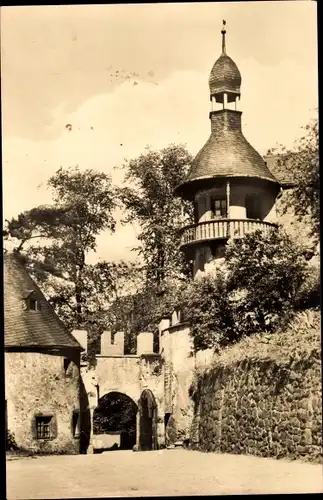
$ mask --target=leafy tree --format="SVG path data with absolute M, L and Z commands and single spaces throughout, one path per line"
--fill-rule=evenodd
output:
M 211 348 L 217 349 L 224 344 L 228 337 L 230 338 L 235 335 L 234 326 L 234 317 L 230 306 L 227 287 L 227 281 L 225 275 L 220 271 L 216 276 L 209 274 L 192 281 L 183 294 L 181 310 L 185 318 L 190 324 L 190 332 L 192 336 L 195 351 Z
M 148 148 L 142 155 L 125 163 L 122 167 L 125 172 L 125 186 L 117 191 L 125 212 L 124 223 L 137 223 L 141 229 L 138 238 L 140 245 L 135 248 L 142 260 L 142 281 L 135 294 L 121 300 L 125 309 L 120 310 L 120 300 L 115 303 L 112 309 L 114 313 L 118 311 L 124 317 L 125 310 L 127 317 L 125 323 L 129 329 L 132 349 L 135 345 L 135 336 L 141 331 L 151 331 L 156 334 L 155 339 L 155 346 L 157 350 L 157 335 L 159 318 L 163 315 L 171 295 L 170 290 L 190 276 L 191 267 L 179 250 L 180 234 L 180 228 L 192 220 L 192 208 L 190 204 L 174 196 L 174 189 L 185 177 L 192 161 L 192 157 L 183 146 L 171 145 L 159 151 L 153 151 Z
M 309 217 L 314 231 L 318 237 L 320 230 L 319 185 L 319 145 L 318 122 L 317 118 L 311 121 L 304 127 L 305 133 L 303 137 L 295 142 L 293 148 L 287 149 L 282 146 L 277 149 L 268 152 L 278 154 L 279 158 L 278 162 L 280 168 L 284 170 L 290 177 L 294 179 L 295 186 L 288 197 L 285 198 L 284 209 L 285 211 L 292 207 L 296 216 L 301 219 L 305 217 Z
M 138 237 L 141 245 L 136 249 L 142 257 L 145 265 L 147 281 L 151 280 L 158 287 L 162 287 L 167 279 L 189 272 L 186 262 L 178 249 L 180 236 L 179 229 L 182 225 L 191 220 L 192 212 L 191 205 L 174 196 L 174 189 L 184 178 L 191 163 L 192 157 L 183 146 L 171 145 L 159 151 L 153 151 L 148 148 L 142 155 L 125 163 L 122 168 L 126 171 L 125 181 L 129 185 L 119 190 L 119 195 L 126 212 L 125 223 L 138 223 L 140 227 L 140 233 Z
M 52 191 L 52 205 L 33 208 L 8 221 L 6 225 L 5 236 L 17 241 L 16 252 L 20 255 L 26 266 L 39 284 L 62 319 L 69 328 L 83 328 L 94 313 L 103 312 L 111 295 L 116 292 L 115 285 L 117 278 L 127 273 L 128 266 L 122 262 L 119 266 L 103 261 L 93 265 L 87 263 L 88 252 L 96 250 L 96 238 L 104 229 L 113 232 L 115 228 L 115 221 L 112 214 L 116 204 L 114 191 L 109 176 L 92 170 L 81 171 L 77 167 L 66 169 L 61 168 L 48 180 L 48 186 Z M 95 327 L 100 319 L 100 314 L 96 321 L 89 324 Z
M 234 293 L 234 301 L 231 293 L 231 300 L 235 303 L 236 329 L 240 327 L 246 333 L 265 330 L 272 331 L 279 327 L 283 326 L 284 321 L 288 321 L 294 309 L 298 292 L 306 274 L 306 264 L 302 250 L 282 229 L 278 231 L 274 229 L 265 234 L 258 230 L 247 235 L 243 238 L 234 240 L 226 247 L 226 263 L 228 270 L 228 289 Z
M 178 303 L 178 298 L 180 294 L 180 288 L 178 283 L 172 285 L 166 284 L 162 293 L 156 293 L 156 287 L 154 283 L 144 281 L 135 293 L 130 294 L 119 297 L 115 300 L 109 309 L 106 316 L 106 324 L 109 325 L 109 329 L 114 333 L 121 330 L 125 332 L 125 352 L 134 353 L 136 350 L 136 337 L 138 333 L 145 331 L 151 331 L 154 335 L 154 351 L 157 352 L 159 348 L 158 342 L 159 338 L 158 333 L 158 324 L 163 317 L 168 316 Z
M 214 274 L 206 275 L 196 280 L 187 287 L 180 301 L 185 315 L 190 324 L 195 350 L 210 348 L 219 349 L 236 341 L 243 336 L 263 332 L 272 332 L 287 325 L 301 302 L 303 307 L 311 299 L 309 291 L 316 287 L 306 280 L 309 276 L 312 280 L 310 268 L 303 256 L 303 252 L 283 230 L 273 230 L 266 234 L 259 231 L 248 234 L 243 238 L 233 240 L 227 245 L 225 264 Z M 302 286 L 308 282 L 309 286 Z

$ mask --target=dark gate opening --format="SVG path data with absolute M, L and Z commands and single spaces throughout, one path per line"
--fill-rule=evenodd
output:
M 157 434 L 157 405 L 154 396 L 150 390 L 146 388 L 141 395 L 139 403 L 140 415 L 140 433 L 139 446 L 141 451 L 147 451 L 154 450 L 158 449 Z
M 136 416 L 138 408 L 134 401 L 129 397 L 122 393 L 116 392 L 110 392 L 99 399 L 99 406 L 94 410 L 93 423 L 93 433 L 97 435 L 100 434 L 107 434 L 111 435 L 112 442 L 114 440 L 113 436 L 120 435 L 120 445 L 116 444 L 113 444 L 102 449 L 132 449 L 136 442 Z

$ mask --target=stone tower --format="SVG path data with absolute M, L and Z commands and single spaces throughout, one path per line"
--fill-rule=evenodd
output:
M 193 276 L 212 268 L 223 259 L 225 246 L 229 238 L 242 237 L 248 232 L 259 229 L 264 231 L 273 226 L 276 220 L 275 200 L 280 188 L 279 183 L 272 174 L 260 154 L 251 146 L 242 133 L 240 103 L 241 75 L 236 64 L 226 53 L 226 38 L 225 21 L 223 21 L 222 36 L 222 53 L 213 66 L 209 79 L 211 110 L 209 116 L 211 123 L 211 135 L 193 161 L 191 168 L 185 180 L 175 189 L 175 195 L 194 202 L 195 223 L 182 229 L 181 247 L 188 259 L 194 261 Z

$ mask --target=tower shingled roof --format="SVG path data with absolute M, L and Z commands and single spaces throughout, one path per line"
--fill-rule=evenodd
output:
M 194 190 L 194 186 L 202 186 L 201 182 L 210 179 L 231 177 L 256 179 L 272 183 L 278 190 L 279 182 L 268 168 L 263 158 L 251 145 L 243 135 L 241 127 L 241 111 L 225 108 L 224 94 L 227 94 L 228 102 L 240 96 L 241 77 L 238 67 L 226 53 L 225 35 L 226 33 L 225 26 L 227 22 L 223 21 L 222 36 L 222 53 L 215 63 L 210 74 L 209 84 L 211 96 L 223 103 L 223 109 L 210 112 L 211 126 L 211 134 L 208 140 L 193 160 L 190 170 L 186 178 L 175 190 L 175 194 L 190 199 Z
M 213 95 L 218 93 L 227 91 L 228 92 L 240 93 L 241 81 L 242 81 L 240 72 L 235 62 L 226 54 L 221 54 L 221 55 L 214 64 L 210 74 L 209 80 L 209 84 L 210 94 Z
M 199 180 L 232 177 L 247 177 L 255 179 L 259 179 L 279 185 L 278 181 L 268 168 L 265 161 L 261 156 L 250 144 L 244 136 L 241 130 L 241 112 L 226 109 L 212 113 L 211 121 L 212 127 L 211 135 L 206 143 L 198 153 L 192 163 L 191 168 L 185 180 L 176 188 L 175 193 L 185 197 L 185 193 L 188 187 Z
M 62 348 L 66 347 L 82 350 L 80 345 L 58 317 L 35 282 L 32 279 L 17 255 L 11 253 L 4 255 L 4 328 L 5 348 L 29 347 L 52 348 Z M 33 290 L 33 297 L 38 303 L 40 307 L 38 311 L 27 310 L 25 303 L 26 297 L 30 294 Z

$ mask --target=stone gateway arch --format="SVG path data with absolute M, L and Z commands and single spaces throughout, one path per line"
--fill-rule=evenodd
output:
M 90 427 L 87 453 L 96 452 L 111 449 L 136 449 L 140 451 L 156 450 L 176 443 L 179 435 L 183 436 L 183 429 L 189 429 L 191 412 L 187 409 L 191 406 L 188 390 L 193 374 L 194 359 L 190 355 L 191 348 L 188 327 L 180 322 L 175 312 L 170 320 L 162 320 L 159 326 L 160 334 L 160 353 L 153 353 L 153 333 L 143 332 L 137 336 L 137 354 L 124 354 L 124 332 L 118 332 L 112 343 L 111 332 L 102 332 L 100 354 L 96 354 L 96 367 L 90 367 L 85 361 L 81 367 L 81 374 L 87 398 L 87 410 L 90 415 Z M 77 330 L 73 334 L 87 351 L 87 331 Z M 175 432 L 169 432 L 168 428 L 170 421 L 175 428 Z M 172 441 L 167 437 L 173 435 Z

